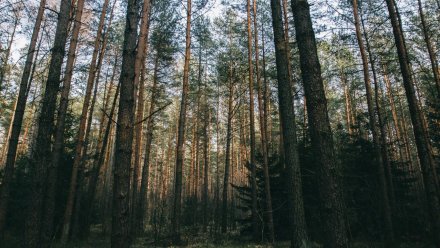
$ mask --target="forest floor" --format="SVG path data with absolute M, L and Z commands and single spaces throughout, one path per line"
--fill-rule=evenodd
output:
M 272 246 L 266 244 L 256 243 L 244 240 L 239 233 L 230 233 L 226 235 L 217 235 L 215 236 L 208 233 L 204 234 L 193 229 L 187 229 L 182 234 L 182 246 L 173 246 L 170 242 L 171 239 L 163 237 L 157 241 L 155 241 L 152 231 L 143 236 L 137 238 L 133 241 L 132 248 L 155 247 L 176 247 L 199 248 L 212 248 L 216 247 L 229 248 L 267 248 L 271 247 L 278 248 L 286 248 L 290 247 L 290 242 L 286 241 L 281 242 L 277 242 Z M 66 244 L 54 244 L 52 248 L 105 248 L 110 247 L 110 239 L 109 235 L 103 235 L 100 228 L 93 228 L 90 237 L 87 241 L 79 242 L 73 242 Z M 396 242 L 392 244 L 386 244 L 382 242 L 353 242 L 351 247 L 356 248 L 433 248 L 435 246 L 423 243 Z M 19 247 L 20 240 L 10 239 L 0 245 L 3 248 L 12 248 Z M 310 243 L 300 248 L 321 248 L 320 244 Z
M 136 238 L 133 242 L 132 248 L 151 247 L 176 247 L 199 248 L 212 248 L 216 247 L 229 248 L 267 248 L 271 247 L 278 248 L 290 248 L 290 241 L 277 242 L 272 246 L 265 244 L 259 244 L 244 240 L 243 239 L 238 232 L 232 233 L 225 235 L 219 235 L 215 238 L 211 235 L 209 233 L 205 234 L 193 229 L 183 230 L 182 236 L 183 244 L 180 246 L 174 246 L 169 243 L 170 239 L 163 238 L 156 242 L 154 240 L 153 233 L 151 232 L 142 237 Z M 396 242 L 392 244 L 386 244 L 382 242 L 353 242 L 351 247 L 356 248 L 434 248 L 434 246 L 424 243 Z M 105 237 L 100 235 L 100 231 L 94 230 L 91 237 L 87 242 L 85 242 L 60 246 L 55 245 L 54 248 L 99 248 L 110 247 L 110 240 L 107 234 Z M 301 248 L 320 248 L 323 247 L 315 243 L 310 243 Z

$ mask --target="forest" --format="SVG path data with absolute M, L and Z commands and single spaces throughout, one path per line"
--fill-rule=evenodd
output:
M 81 0 L 0 0 L 0 248 L 200 247 L 389 248 L 440 248 L 440 69 L 440 0 Z

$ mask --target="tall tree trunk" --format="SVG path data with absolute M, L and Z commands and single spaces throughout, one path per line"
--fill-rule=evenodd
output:
M 145 73 L 145 61 L 147 50 L 147 46 L 149 30 L 150 0 L 144 0 L 142 12 L 139 37 L 135 65 L 135 77 L 134 81 L 135 89 L 139 88 L 137 98 L 137 111 L 136 122 L 139 122 L 143 120 L 144 106 Z M 141 172 L 142 167 L 141 164 L 142 151 L 141 149 L 142 139 L 143 123 L 138 123 L 135 129 L 134 173 L 133 174 L 132 197 L 132 201 L 131 201 L 133 213 L 132 215 L 133 219 L 131 221 L 133 234 L 138 234 L 143 231 L 142 226 L 143 222 L 136 217 L 140 215 L 137 212 L 142 210 L 137 208 L 140 197 L 139 195 L 142 177 Z
M 93 208 L 93 200 L 96 189 L 96 185 L 99 177 L 102 173 L 102 164 L 104 163 L 105 151 L 107 146 L 108 140 L 102 140 L 105 136 L 107 129 L 105 130 L 104 137 L 101 137 L 101 130 L 99 135 L 97 147 L 95 152 L 91 170 L 88 187 L 86 190 L 84 187 L 84 170 L 87 159 L 87 154 L 89 138 L 93 117 L 94 108 L 97 96 L 97 92 L 101 69 L 104 57 L 108 36 L 108 31 L 105 31 L 98 58 L 97 69 L 97 75 L 95 79 L 94 92 L 89 112 L 87 119 L 86 130 L 84 137 L 84 143 L 83 147 L 82 158 L 80 162 L 79 175 L 77 184 L 79 189 L 84 188 L 80 191 L 77 191 L 76 195 L 74 219 L 73 223 L 72 236 L 75 238 L 87 239 L 89 235 L 91 216 Z M 103 128 L 108 102 L 110 98 L 110 94 L 111 87 L 109 87 L 101 119 L 100 129 Z M 118 64 L 118 54 L 116 54 L 111 77 L 110 82 L 112 84 L 116 75 L 116 71 Z M 114 9 L 116 1 L 114 1 L 111 8 L 110 15 L 107 27 L 111 26 L 113 18 Z M 108 6 L 108 2 L 105 2 L 105 10 Z M 119 92 L 119 83 L 115 91 Z M 112 122 L 112 118 L 109 118 L 108 122 Z M 109 114 L 113 117 L 113 112 Z
M 280 113 L 282 129 L 282 136 L 284 156 L 284 163 L 286 167 L 288 179 L 288 197 L 290 221 L 291 225 L 290 232 L 291 247 L 301 247 L 308 238 L 305 219 L 302 191 L 302 184 L 301 171 L 299 161 L 296 132 L 293 98 L 288 70 L 287 56 L 283 27 L 280 0 L 271 0 L 272 21 L 273 27 L 276 62 L 278 86 L 279 109 Z
M 78 175 L 81 167 L 82 159 L 86 152 L 84 149 L 86 129 L 87 119 L 87 114 L 89 107 L 92 89 L 98 67 L 96 62 L 100 48 L 101 39 L 106 13 L 106 8 L 104 8 L 101 13 L 96 39 L 95 40 L 93 53 L 88 75 L 85 98 L 83 103 L 79 130 L 77 136 L 77 143 L 75 149 L 75 155 L 72 170 L 69 190 L 63 222 L 61 240 L 65 243 L 69 237 L 70 233 L 71 221 L 75 199 L 78 183 Z M 75 18 L 74 29 L 74 34 L 79 31 L 81 24 L 81 16 Z M 78 14 L 82 15 L 82 9 L 84 4 L 84 0 L 78 0 Z M 74 53 L 72 56 L 74 60 Z M 67 73 L 73 73 L 68 71 Z
M 31 38 L 21 79 L 20 84 L 12 125 L 8 142 L 6 160 L 2 182 L 0 189 L 0 236 L 4 235 L 6 217 L 9 199 L 10 189 L 10 184 L 12 180 L 14 172 L 14 168 L 17 152 L 18 143 L 23 121 L 26 105 L 28 84 L 30 84 L 29 78 L 31 73 L 32 66 L 38 38 L 43 17 L 46 0 L 41 0 L 40 3 Z
M 254 86 L 253 73 L 252 50 L 252 38 L 251 19 L 251 15 L 250 11 L 251 7 L 251 3 L 250 0 L 247 0 L 247 28 L 248 50 L 248 56 L 249 78 L 249 101 L 250 135 L 250 153 L 251 175 L 252 203 L 252 218 L 253 236 L 255 240 L 258 240 L 259 233 L 258 232 L 258 224 L 257 201 L 257 193 L 256 170 L 256 155 L 255 128 L 254 105 Z
M 97 152 L 97 159 L 94 164 L 89 182 L 87 193 L 86 197 L 87 197 L 86 201 L 84 204 L 86 213 L 84 215 L 86 219 L 83 226 L 81 228 L 85 229 L 84 232 L 84 238 L 88 237 L 90 230 L 90 223 L 92 216 L 91 216 L 93 208 L 93 202 L 95 198 L 97 188 L 97 184 L 100 176 L 103 176 L 102 166 L 103 167 L 105 158 L 106 150 L 108 146 L 111 127 L 118 97 L 120 89 L 120 85 L 118 82 L 114 96 L 110 112 L 108 115 L 108 119 L 103 138 L 102 144 Z M 117 58 L 115 61 L 114 67 L 118 66 L 117 65 Z
M 361 55 L 363 70 L 364 82 L 365 86 L 369 119 L 369 125 L 373 138 L 373 151 L 374 155 L 373 162 L 377 166 L 378 178 L 381 191 L 381 197 L 382 209 L 385 231 L 385 236 L 387 240 L 394 240 L 394 234 L 392 221 L 388 187 L 390 182 L 387 185 L 387 180 L 385 174 L 386 169 L 385 166 L 381 151 L 381 145 L 380 134 L 376 119 L 375 110 L 372 91 L 367 53 L 364 44 L 361 27 L 361 22 L 358 11 L 358 4 L 357 0 L 352 0 L 353 14 L 357 41 Z
M 124 35 L 123 56 L 120 80 L 121 87 L 119 108 L 118 115 L 118 123 L 116 131 L 114 180 L 113 191 L 112 225 L 111 244 L 111 248 L 119 248 L 130 247 L 131 241 L 130 234 L 129 215 L 129 204 L 130 176 L 129 172 L 132 158 L 132 149 L 134 121 L 134 89 L 135 68 L 137 40 L 138 19 L 139 5 L 137 0 L 128 0 L 126 16 L 126 23 Z
M 225 161 L 225 165 L 223 185 L 222 200 L 222 214 L 221 229 L 222 233 L 226 233 L 228 224 L 228 196 L 229 182 L 229 178 L 231 155 L 232 126 L 233 112 L 233 97 L 234 91 L 232 61 L 230 66 L 229 81 L 228 89 L 229 87 L 228 106 L 227 128 L 226 135 L 226 140 Z
M 145 226 L 144 222 L 146 218 L 147 208 L 148 204 L 147 200 L 148 200 L 149 174 L 150 161 L 151 147 L 153 138 L 154 124 L 154 118 L 150 115 L 153 113 L 156 103 L 158 95 L 158 88 L 157 83 L 158 77 L 158 73 L 159 57 L 157 56 L 155 60 L 153 75 L 153 84 L 151 90 L 151 97 L 149 109 L 149 114 L 150 118 L 147 120 L 146 132 L 144 161 L 142 171 L 141 185 L 140 189 L 139 210 L 136 214 L 137 214 L 137 219 L 141 222 L 140 225 L 143 231 Z
M 307 112 L 311 141 L 312 151 L 315 157 L 315 161 L 317 165 L 320 196 L 322 203 L 323 231 L 324 235 L 323 239 L 325 247 L 348 247 L 342 192 L 339 181 L 339 167 L 336 161 L 332 133 L 330 126 L 327 109 L 327 105 L 320 65 L 317 52 L 316 42 L 311 19 L 309 5 L 307 0 L 292 0 L 292 7 L 294 18 L 296 35 L 300 58 L 300 62 L 305 94 L 307 101 Z
M 205 107 L 204 115 L 203 138 L 203 158 L 204 162 L 203 163 L 204 167 L 203 184 L 203 192 L 202 197 L 203 205 L 202 210 L 203 208 L 203 232 L 207 233 L 208 219 L 208 186 L 209 182 L 208 178 L 209 168 L 209 133 L 210 117 L 210 113 L 206 95 L 205 94 L 205 98 L 204 109 Z
M 184 65 L 182 92 L 178 125 L 178 130 L 176 150 L 175 178 L 174 183 L 174 194 L 172 216 L 172 232 L 174 243 L 180 243 L 180 230 L 181 208 L 182 182 L 184 158 L 184 151 L 186 119 L 186 114 L 188 98 L 189 84 L 189 73 L 191 50 L 191 10 L 192 12 L 191 4 L 191 0 L 187 0 L 187 6 L 186 10 L 187 14 L 186 27 L 186 41 Z
M 216 178 L 215 182 L 215 200 L 214 198 L 215 204 L 215 217 L 214 215 L 215 222 L 215 226 L 214 231 L 217 235 L 220 224 L 220 190 L 220 171 L 219 167 L 220 163 L 220 113 L 220 85 L 218 81 L 217 83 L 217 96 L 216 117 L 216 170 L 215 174 Z
M 263 24 L 262 22 L 262 33 L 261 37 L 262 41 L 262 59 L 263 81 L 263 87 L 262 85 L 263 90 L 262 94 L 263 108 L 263 114 L 264 118 L 263 121 L 263 125 L 265 130 L 267 147 L 266 147 L 268 155 L 270 153 L 270 149 L 269 144 L 271 144 L 271 131 L 268 127 L 268 120 L 269 110 L 268 108 L 270 103 L 269 82 L 267 79 L 266 68 L 266 64 L 265 43 L 264 22 Z
M 193 118 L 192 135 L 191 147 L 190 156 L 190 164 L 188 180 L 187 187 L 187 196 L 192 197 L 195 195 L 195 178 L 194 180 L 195 174 L 195 152 L 196 146 L 195 148 L 196 140 L 196 134 L 197 136 L 196 129 L 196 118 Z
M 368 36 L 365 31 L 364 21 L 361 14 L 362 29 L 364 30 L 363 34 L 365 38 L 365 43 L 369 58 L 371 66 L 371 70 L 373 75 L 374 86 L 375 104 L 375 109 L 377 113 L 379 129 L 380 131 L 380 143 L 383 161 L 388 187 L 388 192 L 390 203 L 391 210 L 395 209 L 395 198 L 393 178 L 392 174 L 390 158 L 388 153 L 387 144 L 387 132 L 385 128 L 384 118 L 382 114 L 381 107 L 379 92 L 379 86 L 380 88 L 379 82 L 377 78 L 376 70 L 369 40 Z
M 267 135 L 266 126 L 265 115 L 263 103 L 263 94 L 259 64 L 259 57 L 258 36 L 257 13 L 257 5 L 256 0 L 253 0 L 253 12 L 254 20 L 253 18 L 254 30 L 255 52 L 255 62 L 257 79 L 258 97 L 259 121 L 260 126 L 261 140 L 263 159 L 263 166 L 265 182 L 266 210 L 266 218 L 268 230 L 268 237 L 270 243 L 274 243 L 274 228 L 273 223 L 272 202 L 270 186 L 270 179 L 268 161 Z
M 58 167 L 64 146 L 64 138 L 65 120 L 67 112 L 70 91 L 77 46 L 79 34 L 82 22 L 81 21 L 84 4 L 84 0 L 79 0 L 76 7 L 74 25 L 70 41 L 66 65 L 66 69 L 61 94 L 60 104 L 58 109 L 57 120 L 51 163 L 48 169 L 48 176 L 46 184 L 46 203 L 43 214 L 43 221 L 47 223 L 43 227 L 43 238 L 49 240 L 53 234 L 53 230 L 52 230 L 55 205 L 56 188 Z M 67 235 L 62 237 L 67 239 Z
M 73 219 L 71 222 L 71 231 L 70 238 L 75 240 L 84 238 L 84 235 L 87 235 L 86 230 L 81 227 L 85 225 L 86 218 L 84 214 L 87 212 L 84 208 L 84 201 L 86 197 L 85 186 L 85 176 L 86 178 L 85 172 L 87 163 L 89 158 L 88 151 L 90 136 L 91 132 L 92 122 L 94 118 L 94 110 L 96 102 L 99 82 L 100 80 L 101 68 L 104 57 L 107 39 L 107 34 L 106 32 L 102 43 L 96 68 L 97 74 L 95 78 L 94 89 L 93 94 L 88 112 L 86 126 L 86 130 L 84 136 L 83 150 L 80 163 L 78 168 L 77 187 L 74 198 L 74 206 L 73 208 L 74 212 L 72 213 Z
M 32 179 L 32 193 L 29 210 L 29 214 L 26 224 L 26 243 L 27 247 L 45 247 L 49 245 L 48 243 L 43 243 L 40 236 L 42 230 L 40 225 L 42 220 L 43 209 L 44 189 L 45 181 L 48 171 L 48 166 L 51 162 L 51 139 L 54 128 L 54 116 L 56 108 L 56 104 L 60 83 L 61 69 L 63 60 L 65 53 L 65 48 L 67 37 L 71 6 L 71 1 L 67 0 L 62 0 L 61 2 L 54 42 L 47 80 L 44 95 L 42 101 L 41 111 L 38 120 L 38 128 L 35 143 L 30 160 L 30 164 Z
M 416 94 L 414 87 L 414 83 L 411 72 L 411 68 L 404 36 L 402 32 L 402 27 L 398 19 L 397 7 L 394 0 L 386 0 L 387 5 L 394 36 L 401 71 L 403 78 L 403 82 L 409 107 L 411 120 L 413 125 L 413 130 L 415 138 L 419 160 L 422 169 L 423 181 L 425 187 L 425 191 L 428 202 L 430 219 L 432 231 L 432 236 L 437 246 L 440 246 L 440 208 L 438 188 L 438 183 L 433 172 L 435 164 L 432 153 L 432 149 L 430 143 L 427 130 L 424 124 L 424 118 L 417 101 Z

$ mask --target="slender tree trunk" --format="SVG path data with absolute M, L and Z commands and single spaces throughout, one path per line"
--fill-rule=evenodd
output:
M 181 208 L 182 181 L 184 157 L 184 151 L 186 119 L 186 114 L 188 98 L 189 84 L 189 73 L 191 50 L 190 52 L 191 44 L 191 0 L 187 0 L 187 6 L 186 10 L 187 14 L 186 27 L 186 36 L 185 59 L 184 64 L 183 85 L 180 109 L 176 150 L 175 180 L 174 183 L 174 196 L 172 216 L 172 231 L 173 239 L 175 243 L 180 243 L 180 230 Z
M 205 94 L 205 98 L 204 109 L 205 107 L 204 115 L 203 138 L 203 153 L 204 165 L 203 188 L 203 192 L 202 196 L 203 204 L 203 232 L 207 233 L 208 219 L 208 186 L 209 182 L 208 178 L 209 168 L 209 133 L 210 115 L 209 108 L 207 100 L 207 96 Z
M 217 234 L 218 232 L 220 220 L 220 168 L 219 170 L 220 164 L 220 111 L 220 85 L 218 81 L 217 84 L 217 93 L 216 126 L 216 170 L 215 174 L 216 178 L 215 195 L 215 217 L 214 215 L 215 223 L 215 228 L 214 232 Z
M 104 92 L 104 101 L 100 119 L 99 133 L 97 145 L 93 159 L 94 159 L 94 163 L 96 164 L 102 144 L 103 132 L 107 112 L 108 106 L 110 99 L 111 94 L 109 94 L 114 83 L 115 75 L 116 77 L 116 72 L 118 57 L 118 52 L 116 52 L 114 64 L 109 86 L 107 88 L 107 83 Z M 107 26 L 110 27 L 112 23 L 114 15 L 114 10 L 116 2 L 116 0 L 114 0 L 111 9 L 110 14 L 109 21 Z M 103 39 L 107 39 L 108 35 L 107 37 L 108 32 L 105 32 L 105 38 Z M 101 48 L 105 47 L 103 45 Z
M 228 110 L 227 124 L 226 139 L 225 162 L 224 178 L 223 182 L 222 203 L 222 214 L 221 229 L 222 233 L 226 233 L 228 225 L 228 197 L 229 181 L 231 154 L 232 127 L 233 111 L 233 97 L 234 91 L 232 65 L 232 61 L 230 67 L 229 83 Z
M 259 233 L 258 232 L 258 224 L 257 201 L 257 194 L 256 171 L 256 155 L 255 128 L 254 105 L 254 86 L 253 73 L 252 50 L 252 39 L 251 18 L 251 14 L 250 12 L 251 8 L 251 4 L 250 0 L 247 0 L 247 27 L 248 49 L 248 55 L 249 77 L 249 105 L 250 127 L 250 153 L 251 175 L 252 203 L 252 211 L 253 235 L 255 240 L 258 240 Z
M 190 164 L 187 187 L 187 196 L 192 197 L 195 195 L 195 181 L 194 176 L 195 178 L 195 152 L 196 146 L 195 148 L 196 134 L 196 118 L 193 118 L 192 135 L 191 147 L 190 156 Z
M 12 125 L 8 142 L 6 160 L 2 182 L 0 189 L 0 236 L 4 235 L 6 217 L 9 199 L 10 189 L 10 184 L 12 180 L 14 172 L 14 168 L 17 152 L 18 143 L 23 121 L 27 99 L 27 90 L 30 83 L 29 79 L 31 72 L 35 51 L 45 8 L 46 0 L 41 0 L 32 34 L 31 41 L 29 45 L 28 51 L 20 83 L 20 86 L 13 118 Z
M 279 109 L 280 113 L 282 129 L 282 136 L 284 156 L 284 163 L 286 167 L 288 179 L 288 197 L 290 221 L 291 225 L 290 233 L 291 247 L 301 247 L 304 242 L 308 240 L 302 193 L 302 184 L 301 171 L 299 161 L 294 113 L 293 98 L 288 70 L 288 66 L 286 52 L 285 38 L 283 30 L 281 7 L 279 0 L 271 0 L 272 22 L 273 26 L 275 50 L 277 72 L 278 86 Z
M 118 83 L 113 100 L 110 112 L 108 115 L 108 119 L 103 138 L 102 144 L 97 152 L 97 159 L 94 164 L 88 187 L 87 193 L 87 197 L 84 210 L 87 212 L 84 215 L 86 219 L 82 228 L 86 230 L 84 230 L 84 238 L 87 238 L 89 236 L 91 215 L 93 208 L 93 202 L 95 198 L 97 187 L 97 185 L 100 175 L 102 178 L 103 174 L 102 168 L 105 161 L 106 150 L 108 146 L 111 127 L 116 106 L 117 100 L 120 90 L 120 84 Z M 115 59 L 114 67 L 118 66 L 117 65 L 117 59 Z M 115 73 L 115 69 L 113 73 Z
M 43 227 L 43 238 L 49 240 L 50 240 L 53 232 L 53 221 L 55 206 L 56 187 L 58 167 L 64 146 L 64 138 L 65 120 L 67 112 L 71 84 L 78 40 L 79 35 L 84 4 L 84 0 L 79 0 L 76 7 L 74 25 L 70 41 L 66 66 L 66 70 L 63 82 L 63 87 L 61 94 L 60 104 L 58 109 L 56 130 L 55 131 L 55 139 L 52 154 L 52 160 L 48 170 L 48 176 L 46 186 L 46 203 L 43 214 L 43 221 L 47 223 Z M 62 237 L 67 239 L 67 235 Z
M 373 150 L 374 156 L 373 163 L 377 165 L 378 177 L 381 193 L 382 210 L 385 232 L 385 236 L 387 240 L 394 240 L 394 234 L 392 221 L 388 187 L 390 182 L 387 185 L 387 181 L 385 172 L 387 168 L 385 168 L 384 158 L 382 156 L 380 134 L 376 119 L 370 76 L 368 60 L 367 54 L 362 36 L 361 23 L 358 11 L 358 4 L 357 0 L 352 0 L 353 14 L 355 22 L 356 37 L 360 52 L 362 61 L 364 81 L 365 85 L 370 128 L 373 138 Z
M 322 202 L 321 207 L 321 213 L 323 220 L 323 231 L 324 235 L 323 239 L 325 247 L 348 247 L 342 192 L 339 181 L 339 167 L 336 161 L 332 133 L 330 126 L 327 108 L 327 103 L 323 85 L 323 80 L 321 76 L 321 70 L 317 52 L 316 42 L 311 19 L 309 5 L 307 0 L 292 0 L 292 7 L 294 18 L 296 35 L 300 57 L 300 62 L 305 94 L 307 101 L 307 112 L 311 141 L 312 151 L 314 155 L 318 170 L 318 176 L 320 196 Z
M 264 22 L 262 25 L 262 36 L 261 34 L 262 42 L 262 56 L 263 84 L 262 88 L 263 88 L 262 96 L 263 108 L 263 126 L 265 130 L 266 138 L 266 145 L 267 153 L 270 154 L 270 149 L 269 144 L 271 144 L 271 131 L 268 127 L 268 118 L 269 112 L 268 108 L 270 103 L 269 82 L 267 79 L 266 70 L 266 62 L 265 47 L 265 43 Z
M 423 176 L 423 182 L 425 187 L 425 191 L 428 202 L 430 219 L 432 231 L 432 236 L 437 246 L 440 246 L 440 208 L 438 188 L 438 183 L 433 172 L 435 164 L 432 154 L 432 150 L 426 128 L 424 124 L 424 118 L 417 101 L 416 94 L 414 87 L 414 82 L 411 73 L 411 68 L 401 24 L 399 23 L 397 9 L 394 0 L 386 0 L 387 5 L 396 45 L 400 66 L 403 78 L 403 82 L 409 107 L 411 120 L 413 125 L 413 129 L 419 158 Z
M 132 158 L 133 129 L 134 127 L 134 87 L 136 51 L 137 41 L 138 17 L 139 5 L 137 0 L 128 0 L 125 31 L 124 35 L 123 56 L 120 80 L 121 87 L 119 108 L 118 115 L 118 123 L 116 131 L 114 180 L 113 191 L 112 225 L 111 248 L 119 248 L 130 247 L 131 241 L 129 219 L 130 221 L 129 204 L 130 178 L 129 172 Z
M 388 98 L 392 116 L 395 132 L 397 140 L 397 145 L 399 150 L 400 156 L 402 161 L 406 161 L 404 159 L 412 164 L 412 160 L 410 155 L 407 151 L 406 147 L 407 147 L 402 136 L 403 131 L 402 130 L 399 119 L 397 115 L 396 105 L 394 100 L 394 96 L 392 92 L 391 85 L 390 81 L 387 74 L 385 66 L 384 66 L 382 71 Z M 405 157 L 403 154 L 402 150 L 405 150 Z
M 371 69 L 373 76 L 374 85 L 375 103 L 375 109 L 377 113 L 379 127 L 380 133 L 380 143 L 383 161 L 388 187 L 388 192 L 390 203 L 391 210 L 395 209 L 396 205 L 395 204 L 395 198 L 394 185 L 391 165 L 390 158 L 388 153 L 387 144 L 387 132 L 385 128 L 384 118 L 382 114 L 381 107 L 379 91 L 379 86 L 380 88 L 379 82 L 377 78 L 376 69 L 374 63 L 373 56 L 367 34 L 365 33 L 365 29 L 364 22 L 361 15 L 361 20 L 364 32 L 364 35 L 366 43 L 366 47 L 371 65 Z
M 38 126 L 36 138 L 31 157 L 30 164 L 32 179 L 32 193 L 26 226 L 26 230 L 25 234 L 26 246 L 31 248 L 36 247 L 47 247 L 49 244 L 41 242 L 46 240 L 40 240 L 43 209 L 44 189 L 45 181 L 48 171 L 48 166 L 51 162 L 51 139 L 54 128 L 54 115 L 56 108 L 57 97 L 60 84 L 61 69 L 63 60 L 65 53 L 65 48 L 68 32 L 69 21 L 71 6 L 71 1 L 67 0 L 62 0 L 61 2 L 54 42 L 47 80 L 44 95 L 42 101 L 41 111 L 38 120 Z
M 263 159 L 263 166 L 265 182 L 266 209 L 266 218 L 268 230 L 268 237 L 270 243 L 274 243 L 274 228 L 273 223 L 272 202 L 270 186 L 270 179 L 268 161 L 267 135 L 265 123 L 265 116 L 263 102 L 263 94 L 259 64 L 259 57 L 258 36 L 257 13 L 257 5 L 256 0 L 253 0 L 253 12 L 254 20 L 253 18 L 254 30 L 255 50 L 256 74 L 257 76 L 258 98 L 259 120 L 261 136 L 261 140 Z
M 93 95 L 91 100 L 90 107 L 88 111 L 85 135 L 84 136 L 83 150 L 82 152 L 81 159 L 78 170 L 77 187 L 76 192 L 74 198 L 74 206 L 72 215 L 73 219 L 71 222 L 71 230 L 70 239 L 84 239 L 85 235 L 88 235 L 88 231 L 82 226 L 85 226 L 87 221 L 86 219 L 86 215 L 88 211 L 84 207 L 85 205 L 84 200 L 87 198 L 85 186 L 86 185 L 85 176 L 86 178 L 85 172 L 87 163 L 89 159 L 88 150 L 92 124 L 94 117 L 94 110 L 96 102 L 99 82 L 100 80 L 101 68 L 104 57 L 107 39 L 107 33 L 105 33 L 104 38 L 102 43 L 96 68 L 97 72 L 95 79 Z
M 100 48 L 102 32 L 104 25 L 106 11 L 106 7 L 101 13 L 100 21 L 99 23 L 93 50 L 92 57 L 88 74 L 86 90 L 80 119 L 79 130 L 77 136 L 77 143 L 75 149 L 75 155 L 73 163 L 69 192 L 67 199 L 66 208 L 64 214 L 64 220 L 62 230 L 61 241 L 66 242 L 69 236 L 71 224 L 72 215 L 78 182 L 78 174 L 81 173 L 80 168 L 83 161 L 83 157 L 88 152 L 84 150 L 86 142 L 86 134 L 87 130 L 86 127 L 88 119 L 87 116 L 92 95 L 93 84 L 95 80 L 99 67 L 99 63 L 97 64 L 98 55 L 101 49 Z M 103 54 L 101 52 L 100 60 L 102 61 Z M 102 42 L 103 47 L 106 42 Z M 78 2 L 85 0 L 78 0 Z
M 90 233 L 90 224 L 93 207 L 93 201 L 99 176 L 103 173 L 102 168 L 105 158 L 105 153 L 108 141 L 109 138 L 105 136 L 111 126 L 107 127 L 104 132 L 104 137 L 101 135 L 104 124 L 104 119 L 106 116 L 107 107 L 110 97 L 111 86 L 109 88 L 102 111 L 100 128 L 96 151 L 95 152 L 91 172 L 87 189 L 83 188 L 84 192 L 77 192 L 77 196 L 75 204 L 74 225 L 73 233 L 75 238 L 87 239 Z M 83 172 L 86 162 L 90 131 L 92 124 L 93 115 L 97 92 L 100 70 L 103 60 L 107 42 L 108 32 L 105 32 L 100 51 L 97 66 L 98 73 L 95 84 L 93 97 L 87 120 L 87 129 L 85 133 L 82 161 L 80 163 L 78 185 L 79 187 L 83 187 L 84 183 L 84 172 Z M 116 54 L 111 77 L 110 82 L 112 84 L 116 75 L 116 71 L 118 63 L 118 54 Z M 113 19 L 113 13 L 116 1 L 114 1 L 111 8 L 109 21 L 106 27 L 110 27 Z M 112 117 L 108 119 L 107 125 L 110 125 L 112 121 Z M 108 6 L 108 2 L 105 2 L 105 10 Z M 115 91 L 119 92 L 119 83 Z M 110 113 L 110 116 L 114 116 L 114 113 Z M 114 99 L 114 105 L 116 100 Z
M 147 44 L 148 40 L 149 28 L 150 4 L 150 0 L 144 0 L 143 4 L 139 38 L 135 64 L 135 82 L 134 80 L 135 90 L 139 87 L 137 99 L 137 114 L 136 118 L 137 122 L 143 120 L 144 106 L 145 72 L 145 60 L 148 46 Z M 142 169 L 141 162 L 142 153 L 141 150 L 142 139 L 143 123 L 138 123 L 135 129 L 135 136 L 134 169 L 132 191 L 132 215 L 133 219 L 131 220 L 132 226 L 132 234 L 139 234 L 143 231 L 141 219 L 135 218 L 140 215 L 136 212 L 143 211 L 137 207 L 140 205 L 138 203 L 141 197 L 139 195 L 142 177 L 141 170 Z
M 150 158 L 151 150 L 151 146 L 153 138 L 154 124 L 154 119 L 152 115 L 147 121 L 146 131 L 145 146 L 145 154 L 143 166 L 142 171 L 141 185 L 140 190 L 139 209 L 137 219 L 141 222 L 140 224 L 144 231 L 145 224 L 144 222 L 146 218 L 145 214 L 147 213 L 148 199 L 149 176 Z M 159 58 L 156 56 L 153 75 L 153 84 L 151 90 L 151 102 L 149 108 L 149 116 L 153 113 L 156 103 L 158 95 L 158 88 L 157 83 Z

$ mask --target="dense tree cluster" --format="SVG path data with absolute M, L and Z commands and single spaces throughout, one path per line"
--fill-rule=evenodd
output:
M 440 71 L 438 63 L 440 38 L 440 2 L 436 0 L 351 0 L 347 1 L 305 0 L 236 1 L 176 0 L 73 0 L 0 0 L 0 247 L 54 247 L 70 245 L 111 247 L 193 245 L 226 247 L 243 244 L 296 247 L 355 247 L 359 245 L 440 247 Z

